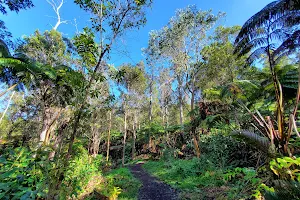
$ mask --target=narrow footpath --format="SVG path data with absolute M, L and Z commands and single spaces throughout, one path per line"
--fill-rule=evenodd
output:
M 142 168 L 142 164 L 137 164 L 129 167 L 130 170 L 136 178 L 140 180 L 142 184 L 142 186 L 139 191 L 138 198 L 138 200 L 178 200 L 178 193 L 172 188 L 168 185 L 160 181 L 148 173 Z

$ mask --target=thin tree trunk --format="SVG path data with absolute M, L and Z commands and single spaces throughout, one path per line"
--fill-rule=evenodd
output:
M 183 106 L 183 100 L 182 85 L 182 81 L 180 76 L 178 74 L 177 78 L 178 82 L 178 97 L 179 103 L 180 119 L 180 125 L 183 126 L 184 121 Z
M 140 130 L 140 117 L 138 113 L 137 116 L 137 129 Z
M 165 124 L 165 109 L 163 105 L 162 112 L 162 122 L 164 126 Z
M 193 138 L 193 142 L 195 150 L 195 151 L 197 158 L 200 158 L 201 153 L 200 150 L 198 143 L 198 140 L 196 134 L 196 128 L 194 123 L 192 123 L 191 133 L 191 134 Z M 195 106 L 195 88 L 192 88 L 191 101 L 191 113 L 192 111 L 191 118 L 191 122 L 193 122 L 195 120 L 194 112 Z
M 195 107 L 194 105 L 195 103 L 195 90 L 193 89 L 191 93 L 191 112 L 193 112 Z
M 180 99 L 180 125 L 183 126 L 184 121 L 183 110 L 182 97 Z
M 195 132 L 193 132 L 193 141 L 196 154 L 197 158 L 200 158 L 201 152 L 199 147 L 197 138 Z
M 7 105 L 5 111 L 4 111 L 0 120 L 0 125 L 2 121 L 6 114 L 6 112 L 7 112 L 10 105 L 12 99 L 15 93 L 15 91 L 13 91 L 10 97 Z
M 92 137 L 89 144 L 89 152 L 93 157 L 97 157 L 95 156 L 97 155 L 99 151 L 100 137 L 98 128 L 94 127 L 92 129 Z
M 122 161 L 122 166 L 124 166 L 125 162 L 126 145 L 127 129 L 127 115 L 125 103 L 124 104 L 124 131 L 123 142 L 123 146 Z
M 283 99 L 282 90 L 278 79 L 276 71 L 275 72 L 274 59 L 271 50 L 270 45 L 271 47 L 270 40 L 270 33 L 267 38 L 267 53 L 269 64 L 270 69 L 272 76 L 275 92 L 276 99 L 277 103 L 277 115 L 278 131 L 281 145 L 284 147 L 286 144 L 283 138 L 284 138 L 284 132 L 283 134 L 284 128 L 284 117 L 283 112 L 284 114 Z M 268 31 L 269 34 L 271 31 L 271 26 L 270 24 L 273 22 L 269 22 Z
M 153 107 L 152 109 L 153 105 L 152 106 L 153 102 L 153 73 L 152 75 L 150 85 L 150 95 L 149 110 L 149 121 L 151 124 L 152 120 L 152 115 L 153 115 L 152 111 Z
M 137 123 L 136 116 L 136 110 L 134 114 L 133 130 L 133 135 L 132 150 L 132 160 L 134 160 L 135 156 L 135 151 L 136 137 L 136 123 L 137 125 L 136 121 Z
M 101 65 L 102 60 L 104 56 L 108 50 L 108 48 L 105 48 L 103 52 L 101 52 L 98 62 L 94 70 L 87 86 L 85 91 L 84 98 L 82 101 L 82 103 L 79 108 L 77 113 L 75 113 L 75 121 L 73 127 L 73 129 L 70 140 L 68 150 L 66 157 L 69 158 L 72 153 L 72 149 L 77 132 L 77 128 L 78 128 L 81 117 L 88 97 L 89 92 L 96 75 L 96 73 L 100 67 Z
M 168 110 L 168 106 L 165 107 L 166 119 L 166 127 L 170 126 L 169 125 L 169 116 L 168 118 L 169 115 Z
M 163 102 L 162 107 L 161 111 L 162 109 L 162 121 L 164 126 L 165 126 L 166 116 L 166 102 L 164 98 Z
M 9 91 L 14 89 L 18 84 L 15 84 L 9 88 L 1 93 L 0 92 L 0 97 L 4 95 Z
M 108 131 L 107 144 L 107 148 L 106 161 L 110 160 L 109 159 L 109 155 L 110 141 L 111 126 L 112 120 L 112 111 L 109 111 L 109 126 Z

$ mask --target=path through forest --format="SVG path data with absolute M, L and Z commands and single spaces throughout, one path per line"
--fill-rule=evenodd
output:
M 140 180 L 143 185 L 142 186 L 139 191 L 138 198 L 140 200 L 176 200 L 178 199 L 178 195 L 176 191 L 168 185 L 160 181 L 149 174 L 142 168 L 142 164 L 137 164 L 129 167 L 130 170 L 136 178 Z

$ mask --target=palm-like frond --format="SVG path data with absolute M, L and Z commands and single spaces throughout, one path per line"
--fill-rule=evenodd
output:
M 290 54 L 296 52 L 298 48 L 299 50 L 300 44 L 300 30 L 298 30 L 293 33 L 293 34 L 289 36 L 289 38 L 282 43 L 274 52 L 275 58 L 275 62 L 278 63 L 282 57 L 283 57 Z
M 277 46 L 274 44 L 270 44 L 270 41 L 285 41 L 289 38 L 291 33 L 299 29 L 298 25 L 300 20 L 300 0 L 278 0 L 269 4 L 256 14 L 249 19 L 243 26 L 235 41 L 235 51 L 239 56 L 244 55 L 258 48 L 260 53 L 254 51 L 249 59 L 250 63 L 254 59 L 258 57 L 262 52 L 261 47 L 269 46 L 271 50 L 275 50 Z
M 238 43 L 243 39 L 249 36 L 249 33 L 255 32 L 258 29 L 265 26 L 266 25 L 271 21 L 275 21 L 280 18 L 284 16 L 289 16 L 290 13 L 294 11 L 298 11 L 300 8 L 300 1 L 298 0 L 278 0 L 270 3 L 257 13 L 249 19 L 247 21 L 243 26 L 241 30 L 236 39 L 235 43 Z
M 300 15 L 298 10 L 294 10 L 292 11 L 286 13 L 286 14 L 279 17 L 275 19 L 272 19 L 275 21 L 272 21 L 270 28 L 273 30 L 277 28 L 282 27 L 285 29 L 291 28 L 292 27 L 300 23 L 299 22 Z
M 256 133 L 246 130 L 234 130 L 236 131 L 232 131 L 232 133 L 233 135 L 241 137 L 245 139 L 249 140 L 250 143 L 255 145 L 257 148 L 261 149 L 266 152 L 268 152 L 268 150 L 271 144 L 270 145 L 270 141 L 267 137 L 261 136 Z
M 259 88 L 259 84 L 253 81 L 247 80 L 235 80 L 235 81 L 224 86 L 219 87 L 221 90 L 220 94 L 221 98 L 231 98 L 243 100 L 243 99 L 247 99 L 253 95 L 253 94 L 258 93 Z
M 265 54 L 267 50 L 266 51 L 266 47 L 262 46 L 264 47 L 261 47 L 252 52 L 247 59 L 247 61 L 250 65 L 251 64 L 256 60 L 261 58 L 263 57 L 261 56 Z
M 290 95 L 293 99 L 298 88 L 298 67 L 295 65 L 285 65 L 283 66 L 277 65 L 275 68 L 276 73 L 281 84 L 283 89 L 284 90 L 289 88 L 290 89 L 294 89 L 289 91 L 291 93 Z M 270 90 L 274 90 L 273 85 L 272 78 L 270 77 L 264 80 L 263 80 L 261 84 L 266 91 Z M 294 93 L 292 93 L 293 91 L 294 90 Z
M 8 47 L 4 40 L 0 39 L 0 58 L 3 57 L 11 57 L 11 55 Z

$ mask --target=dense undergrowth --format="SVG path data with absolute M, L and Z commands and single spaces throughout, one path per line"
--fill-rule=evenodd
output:
M 244 142 L 235 140 L 232 137 L 219 134 L 213 134 L 203 138 L 201 143 L 203 148 L 202 154 L 200 158 L 194 158 L 190 160 L 179 159 L 175 159 L 171 157 L 155 161 L 146 162 L 143 166 L 147 171 L 180 191 L 180 195 L 181 199 L 261 199 L 264 197 L 267 199 L 279 199 L 284 196 L 290 199 L 296 199 L 300 196 L 296 191 L 298 183 L 293 181 L 299 181 L 300 175 L 298 172 L 300 165 L 299 158 L 295 159 L 285 158 L 279 159 L 280 164 L 274 160 L 270 163 L 256 163 L 252 161 L 260 161 L 255 154 L 255 150 L 248 147 Z M 285 174 L 287 179 L 284 180 L 290 180 L 289 174 L 291 175 L 290 169 L 294 169 L 293 173 L 292 184 L 297 184 L 291 186 L 285 194 L 276 194 L 276 192 L 281 191 L 281 186 L 270 180 L 276 178 L 276 174 Z M 249 151 L 243 155 L 240 154 L 244 149 Z
M 67 165 L 60 158 L 55 161 L 48 160 L 49 151 L 35 152 L 28 147 L 6 148 L 1 150 L 0 165 L 0 199 L 42 199 L 46 198 L 51 199 L 94 199 L 103 198 L 116 199 L 119 195 L 119 199 L 136 199 L 137 191 L 139 187 L 139 183 L 132 175 L 127 168 L 122 168 L 104 173 L 102 172 L 107 164 L 101 154 L 94 157 L 90 156 L 81 143 L 77 142 L 73 146 L 74 154 Z

